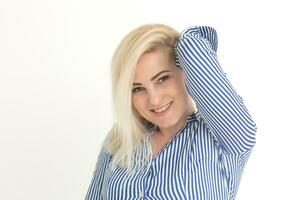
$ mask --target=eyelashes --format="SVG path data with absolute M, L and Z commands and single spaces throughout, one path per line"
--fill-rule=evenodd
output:
M 166 75 L 158 79 L 158 82 L 161 83 L 167 80 L 167 78 L 168 80 L 170 76 L 168 75 Z
M 139 87 L 134 88 L 132 89 L 132 93 L 142 92 L 141 91 L 145 88 Z
M 157 80 L 157 84 L 162 84 L 170 78 L 170 75 L 165 75 L 163 76 Z M 132 93 L 136 93 L 144 91 L 146 89 L 143 87 L 136 87 L 132 89 Z

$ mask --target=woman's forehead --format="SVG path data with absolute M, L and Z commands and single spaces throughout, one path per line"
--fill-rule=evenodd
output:
M 172 63 L 170 59 L 169 51 L 165 49 L 161 49 L 161 48 L 154 51 L 148 52 L 143 54 L 140 58 L 138 62 L 136 67 L 136 71 L 149 71 L 157 69 L 158 70 L 171 67 Z
M 174 71 L 174 69 L 169 65 L 156 65 L 158 66 L 148 67 L 150 68 L 143 67 L 137 68 L 135 74 L 134 80 L 137 81 L 150 80 L 154 78 L 152 77 L 158 77 L 155 75 L 166 73 L 173 73 Z M 164 73 L 161 73 L 162 72 Z

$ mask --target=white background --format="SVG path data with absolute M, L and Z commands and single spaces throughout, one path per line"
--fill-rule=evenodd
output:
M 7 200 L 27 199 L 34 200 L 75 200 L 83 199 L 91 179 L 98 153 L 105 135 L 112 125 L 110 79 L 109 68 L 111 57 L 116 46 L 127 32 L 144 23 L 166 23 L 180 31 L 191 25 L 211 25 L 217 30 L 219 39 L 219 60 L 228 77 L 238 92 L 243 98 L 258 127 L 257 144 L 243 176 L 237 199 L 247 200 L 274 199 L 297 199 L 299 195 L 299 171 L 300 167 L 298 154 L 299 124 L 299 56 L 300 35 L 299 22 L 299 8 L 294 1 L 265 1 L 261 0 L 243 1 L 234 0 L 220 1 L 195 1 L 187 0 L 181 1 L 153 0 L 149 1 L 127 0 L 118 1 L 90 0 L 0 0 L 0 7 L 0 199 Z

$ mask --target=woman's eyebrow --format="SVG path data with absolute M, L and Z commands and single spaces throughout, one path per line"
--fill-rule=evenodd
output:
M 150 79 L 152 81 L 157 78 L 160 74 L 167 72 L 172 72 L 169 70 L 164 70 L 158 73 Z
M 163 73 L 168 72 L 172 72 L 169 70 L 164 70 L 162 71 L 161 71 L 155 75 L 150 79 L 152 81 L 157 78 L 157 77 Z M 140 83 L 133 83 L 133 85 L 143 85 Z

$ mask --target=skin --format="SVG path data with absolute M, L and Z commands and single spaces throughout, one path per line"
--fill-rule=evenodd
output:
M 169 58 L 169 51 L 165 48 L 158 48 L 160 49 L 143 54 L 140 58 L 136 68 L 132 90 L 132 101 L 134 109 L 145 119 L 158 126 L 158 131 L 154 134 L 152 134 L 150 139 L 152 146 L 152 151 L 154 157 L 167 142 L 177 134 L 180 129 L 185 125 L 187 118 L 194 110 L 194 106 L 184 84 L 184 74 L 181 68 L 175 66 L 175 62 Z M 160 111 L 168 107 L 168 109 L 161 113 L 155 113 L 154 111 Z

